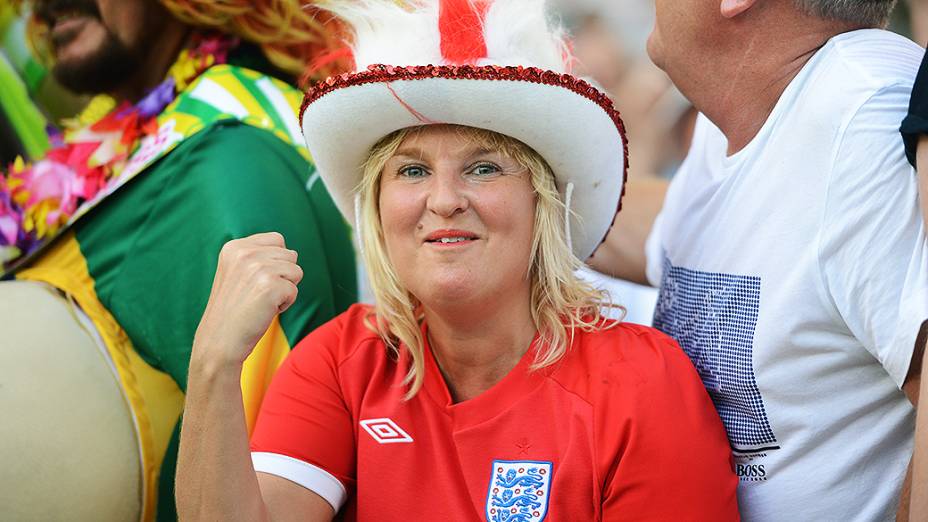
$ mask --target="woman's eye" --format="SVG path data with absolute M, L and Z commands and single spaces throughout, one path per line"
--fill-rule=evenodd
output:
M 403 168 L 399 171 L 400 175 L 405 177 L 412 178 L 416 178 L 423 177 L 427 174 L 425 169 L 419 166 L 412 165 L 414 166 L 408 166 Z
M 496 174 L 500 172 L 500 168 L 495 165 L 491 164 L 478 164 L 473 167 L 470 172 L 477 176 L 488 176 Z

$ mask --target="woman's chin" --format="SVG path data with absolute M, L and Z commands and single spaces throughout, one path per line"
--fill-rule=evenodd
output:
M 481 290 L 481 286 L 468 277 L 435 278 L 428 283 L 422 291 L 415 293 L 425 307 L 445 307 L 451 305 L 456 307 L 480 301 L 480 297 L 487 292 Z

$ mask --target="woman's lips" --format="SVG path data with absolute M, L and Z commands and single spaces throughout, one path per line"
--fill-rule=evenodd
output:
M 429 244 L 441 247 L 448 247 L 461 246 L 472 243 L 480 238 L 476 234 L 465 230 L 457 230 L 446 229 L 442 230 L 437 230 L 431 233 L 426 237 L 425 242 Z

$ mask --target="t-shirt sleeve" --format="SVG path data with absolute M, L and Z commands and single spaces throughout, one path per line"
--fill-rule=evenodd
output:
M 627 420 L 612 419 L 623 424 L 625 446 L 621 449 L 617 464 L 604 484 L 602 520 L 695 520 L 730 521 L 739 519 L 736 493 L 737 485 L 730 448 L 720 419 L 700 379 L 686 355 L 671 339 L 659 334 L 642 335 L 636 350 L 657 353 L 655 360 L 641 367 L 635 376 L 640 383 L 629 397 L 632 412 Z
M 319 328 L 298 344 L 276 374 L 262 404 L 251 442 L 252 459 L 255 471 L 279 476 L 313 491 L 328 501 L 336 512 L 344 505 L 350 491 L 354 489 L 356 464 L 355 439 L 351 414 L 344 400 L 338 377 L 337 348 L 344 332 L 342 316 Z
M 928 133 L 928 53 L 926 53 L 919 69 L 910 97 L 908 113 L 903 121 L 900 129 L 904 140 L 907 159 L 911 165 L 916 166 L 916 147 L 920 135 Z
M 918 206 L 916 173 L 906 160 L 896 129 L 900 116 L 904 113 L 909 93 L 906 84 L 883 88 L 865 102 L 847 123 L 829 177 L 828 191 L 819 246 L 819 262 L 824 285 L 837 313 L 857 340 L 880 362 L 897 385 L 901 387 L 907 374 L 919 329 L 928 315 L 928 259 L 924 227 Z

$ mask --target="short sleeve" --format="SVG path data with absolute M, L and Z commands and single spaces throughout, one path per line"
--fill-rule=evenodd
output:
M 912 166 L 916 166 L 916 151 L 919 135 L 928 134 L 928 53 L 926 53 L 920 66 L 910 97 L 908 113 L 902 123 L 900 130 L 904 140 L 907 159 Z
M 657 365 L 651 363 L 634 400 L 635 408 L 626 431 L 627 443 L 622 451 L 615 469 L 605 486 L 603 500 L 603 520 L 698 520 L 725 522 L 739 519 L 736 495 L 738 480 L 734 473 L 731 452 L 722 423 L 702 383 L 687 356 L 671 339 L 661 335 L 648 335 L 641 338 L 654 346 L 641 346 L 640 350 L 656 350 L 661 358 Z
M 345 504 L 350 491 L 354 489 L 356 461 L 355 441 L 351 414 L 345 403 L 339 383 L 336 351 L 344 331 L 341 316 L 321 327 L 299 343 L 276 374 L 264 399 L 251 440 L 252 459 L 255 471 L 279 476 L 314 491 L 330 503 L 336 512 Z
M 908 101 L 908 85 L 886 87 L 866 101 L 849 121 L 838 148 L 830 177 L 819 247 L 819 263 L 824 284 L 837 312 L 855 338 L 880 362 L 897 385 L 901 387 L 907 374 L 919 329 L 928 315 L 928 261 L 924 226 L 918 206 L 916 173 L 906 160 L 896 127 Z

